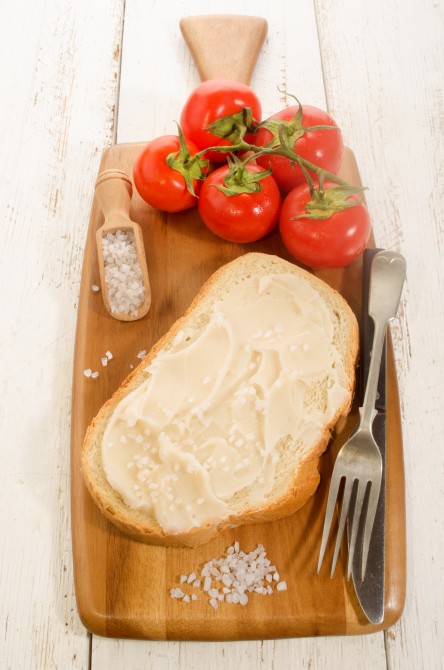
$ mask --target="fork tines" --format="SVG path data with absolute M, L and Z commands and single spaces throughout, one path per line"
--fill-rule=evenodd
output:
M 347 476 L 335 466 L 330 485 L 317 570 L 319 574 L 323 562 L 341 484 L 343 482 L 342 502 L 334 551 L 331 568 L 330 577 L 334 574 L 340 549 L 346 521 L 348 521 L 349 541 L 349 546 L 347 570 L 347 579 L 349 579 L 352 571 L 354 554 L 358 541 L 362 543 L 361 579 L 364 580 L 371 536 L 380 492 L 381 482 L 379 478 L 370 479 Z

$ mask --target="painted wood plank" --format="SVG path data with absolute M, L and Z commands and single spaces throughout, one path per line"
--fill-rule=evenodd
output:
M 360 638 L 350 637 L 292 639 L 282 640 L 217 643 L 182 642 L 146 642 L 135 640 L 112 640 L 93 636 L 92 668 L 105 667 L 109 670 L 119 670 L 123 667 L 130 667 L 134 670 L 175 670 L 183 668 L 189 670 L 199 670 L 204 667 L 210 667 L 215 670 L 225 670 L 229 668 L 242 668 L 246 670 L 265 670 L 273 668 L 282 668 L 286 670 L 328 670 L 351 668 L 358 670 L 381 670 L 386 667 L 385 649 L 380 643 L 381 633 Z
M 50 0 L 31 3 L 19 0 L 1 5 L 0 14 L 0 54 L 2 65 L 0 85 L 0 169 L 0 207 L 4 240 L 1 251 L 0 394 L 0 523 L 3 539 L 0 545 L 0 613 L 1 621 L 0 666 L 4 668 L 88 668 L 90 640 L 78 618 L 73 589 L 70 525 L 69 466 L 71 370 L 79 280 L 93 184 L 103 147 L 112 142 L 123 3 L 119 0 L 92 3 Z
M 442 377 L 438 371 L 444 368 L 444 344 L 441 335 L 444 325 L 444 282 L 442 273 L 444 153 L 444 114 L 442 90 L 444 54 L 443 40 L 444 12 L 442 4 L 431 0 L 421 3 L 379 0 L 370 4 L 341 0 L 333 5 L 325 0 L 316 0 L 322 54 L 329 105 L 356 152 L 364 180 L 369 187 L 367 196 L 378 245 L 399 249 L 407 258 L 407 283 L 399 318 L 392 329 L 400 384 L 404 430 L 408 529 L 407 534 L 407 601 L 404 615 L 398 624 L 385 634 L 389 668 L 443 667 L 444 643 L 442 613 L 444 605 L 442 548 L 444 509 L 442 491 L 444 414 L 442 410 Z

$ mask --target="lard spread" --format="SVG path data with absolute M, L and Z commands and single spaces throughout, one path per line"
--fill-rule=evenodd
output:
M 209 320 L 199 328 L 184 328 L 178 333 L 169 349 L 158 353 L 146 368 L 148 377 L 116 406 L 102 440 L 102 456 L 105 473 L 111 486 L 120 493 L 128 506 L 147 511 L 166 532 L 179 532 L 224 518 L 235 510 L 229 505 L 232 497 L 240 497 L 243 506 L 265 504 L 272 490 L 279 459 L 279 446 L 288 439 L 302 455 L 320 440 L 323 429 L 350 393 L 341 358 L 334 344 L 334 325 L 331 313 L 323 298 L 304 278 L 290 274 L 245 277 L 213 304 Z M 323 402 L 313 402 L 313 390 L 323 388 Z M 296 465 L 299 458 L 291 459 Z

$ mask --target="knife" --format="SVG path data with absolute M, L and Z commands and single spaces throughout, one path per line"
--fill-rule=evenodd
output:
M 382 474 L 381 489 L 370 543 L 365 580 L 361 579 L 362 533 L 363 523 L 358 536 L 352 569 L 352 576 L 355 589 L 359 602 L 366 616 L 371 623 L 378 624 L 382 622 L 384 617 L 384 594 L 385 544 L 385 503 L 386 459 L 386 352 L 384 344 L 377 390 L 377 400 L 375 406 L 377 412 L 372 427 L 373 436 L 380 450 L 382 458 Z M 365 249 L 363 256 L 362 313 L 360 370 L 361 394 L 362 398 L 365 390 L 369 367 L 373 340 L 374 326 L 373 321 L 368 312 L 369 292 L 371 266 L 375 255 L 382 249 Z

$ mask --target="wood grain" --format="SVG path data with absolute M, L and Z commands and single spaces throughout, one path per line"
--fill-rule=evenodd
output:
M 386 614 L 382 625 L 374 626 L 365 622 L 351 585 L 344 580 L 344 565 L 339 566 L 332 581 L 316 571 L 332 458 L 357 421 L 356 408 L 340 428 L 327 454 L 320 461 L 322 482 L 316 494 L 299 513 L 279 521 L 226 531 L 209 543 L 196 549 L 176 549 L 146 546 L 124 535 L 105 520 L 86 491 L 79 469 L 79 456 L 86 429 L 97 411 L 129 373 L 129 363 L 140 349 L 149 349 L 185 310 L 206 279 L 223 264 L 244 253 L 253 250 L 274 253 L 290 260 L 277 231 L 259 242 L 248 245 L 225 243 L 206 229 L 195 209 L 170 216 L 150 207 L 134 191 L 130 215 L 143 229 L 153 293 L 150 313 L 138 322 L 124 323 L 112 319 L 106 311 L 99 295 L 90 291 L 98 273 L 95 233 L 101 223 L 94 200 L 86 247 L 79 307 L 74 369 L 72 423 L 72 509 L 75 576 L 78 607 L 83 623 L 93 632 L 113 637 L 188 640 L 212 640 L 263 639 L 317 635 L 370 633 L 393 625 L 403 609 L 405 581 L 404 491 L 398 397 L 392 350 L 390 346 L 388 360 L 387 461 L 387 519 Z M 190 574 L 211 558 L 220 556 L 235 539 L 248 552 L 261 542 L 268 550 L 270 558 L 288 584 L 288 591 L 268 597 L 252 599 L 246 608 L 224 604 L 215 612 L 201 592 L 199 600 L 188 605 L 169 597 L 168 589 L 178 585 L 178 574 Z M 323 279 L 342 293 L 359 317 L 361 288 L 361 258 L 345 269 L 318 272 Z M 130 174 L 133 161 L 145 144 L 114 145 L 104 156 L 99 170 L 120 169 Z M 98 379 L 85 378 L 82 371 L 98 362 L 108 348 L 115 356 Z M 352 152 L 346 151 L 342 175 L 352 183 L 359 184 L 359 176 Z M 331 546 L 325 562 L 331 563 Z
M 218 15 L 211 15 L 186 17 L 180 20 L 181 31 L 190 50 L 202 81 L 210 79 L 228 78 L 249 84 L 251 79 L 256 62 L 267 33 L 267 23 L 264 18 L 252 16 Z

